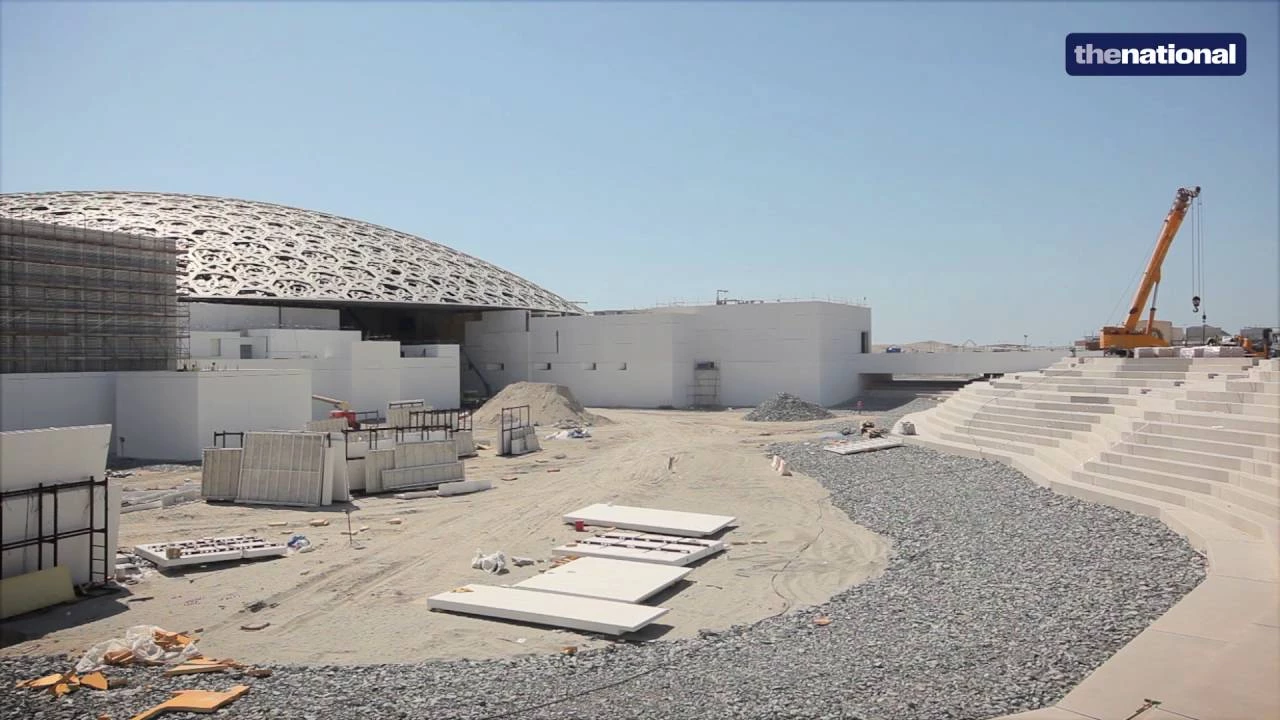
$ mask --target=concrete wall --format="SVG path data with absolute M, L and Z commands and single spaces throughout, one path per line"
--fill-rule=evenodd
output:
M 301 431 L 312 415 L 311 372 L 304 369 L 277 369 L 232 372 L 203 372 L 194 374 L 198 379 L 198 415 L 195 442 L 185 446 L 186 452 L 180 459 L 200 459 L 202 448 L 211 446 L 214 431 L 242 432 L 278 430 Z
M 116 398 L 116 372 L 93 372 L 92 373 L 0 374 L 0 429 L 5 431 L 55 427 L 109 424 L 114 423 Z
M 201 458 L 203 448 L 211 446 L 214 431 L 301 430 L 311 417 L 311 381 L 309 371 L 300 369 L 275 369 L 226 372 L 152 372 L 119 374 L 117 390 L 117 423 L 114 442 L 116 452 L 124 457 L 195 462 Z
M 642 313 L 569 317 L 525 318 L 524 312 L 485 313 L 480 320 L 466 323 L 466 352 L 496 390 L 519 379 L 568 385 L 585 405 L 651 407 L 664 405 L 685 406 L 691 404 L 695 362 L 714 362 L 720 370 L 720 405 L 753 405 L 773 394 L 786 391 L 815 402 L 836 403 L 855 395 L 860 384 L 854 366 L 861 353 L 862 332 L 870 333 L 870 309 L 822 302 L 804 302 L 671 308 Z M 464 387 L 478 389 L 474 376 L 464 372 Z
M 116 425 L 113 441 L 113 450 L 123 457 L 163 460 L 182 460 L 200 457 L 198 442 L 198 372 L 131 372 L 118 374 L 116 393 Z
M 216 303 L 189 303 L 190 313 L 190 329 L 194 331 L 236 331 L 248 328 L 309 328 L 337 330 L 340 326 L 340 311 L 335 309 L 239 305 Z
M 357 331 L 327 330 L 252 329 L 247 331 L 249 336 L 266 338 L 265 354 L 255 356 L 269 359 L 328 358 L 343 357 L 351 344 L 360 342 L 361 334 Z
M 423 399 L 433 408 L 456 408 L 460 406 L 460 355 L 458 345 L 435 345 L 431 346 L 418 346 L 409 352 L 419 351 L 433 353 L 425 357 L 405 357 L 400 359 L 400 393 L 403 399 Z
M 404 399 L 401 388 L 402 361 L 398 342 L 373 341 L 353 343 L 347 346 L 342 358 L 349 359 L 350 390 L 348 395 L 341 398 L 347 400 L 353 408 L 364 409 L 386 408 L 388 402 Z

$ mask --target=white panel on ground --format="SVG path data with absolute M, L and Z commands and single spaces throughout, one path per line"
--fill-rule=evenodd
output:
M 285 545 L 250 536 L 229 536 L 223 537 L 137 545 L 134 549 L 137 554 L 163 568 L 269 557 L 285 556 L 287 549 Z
M 681 566 L 687 565 L 724 550 L 724 541 L 631 532 L 617 531 L 582 539 L 552 549 L 554 556 L 598 557 Z
M 511 588 L 477 585 L 468 585 L 458 589 L 428 597 L 428 607 L 434 609 L 613 635 L 619 635 L 641 629 L 667 613 L 667 609 L 606 600 Z
M 693 569 L 594 557 L 583 557 L 548 570 L 544 573 L 514 584 L 516 588 L 568 595 L 590 597 L 632 603 L 639 603 L 684 578 Z
M 238 493 L 242 452 L 241 448 L 205 448 L 203 452 L 202 471 L 202 497 L 207 500 L 224 501 L 234 501 Z
M 711 535 L 727 527 L 735 521 L 736 517 L 636 507 L 602 504 L 595 504 L 567 514 L 563 518 L 566 523 L 581 521 L 591 525 L 644 531 L 691 537 Z
M 865 440 L 854 440 L 838 442 L 823 446 L 823 450 L 841 455 L 848 455 L 871 451 L 893 448 L 903 446 L 902 441 L 889 439 L 869 439 Z
M 304 506 L 320 506 L 326 499 L 324 492 L 324 435 L 316 433 L 249 432 L 245 434 L 240 483 L 236 500 L 241 503 Z
M 483 480 L 475 480 L 445 483 L 438 486 L 437 491 L 438 495 L 442 497 L 469 493 L 491 489 L 492 485 L 490 480 L 485 479 Z
M 408 468 L 456 462 L 458 458 L 457 444 L 452 440 L 440 440 L 437 441 L 401 442 L 395 446 L 395 467 L 400 468 Z

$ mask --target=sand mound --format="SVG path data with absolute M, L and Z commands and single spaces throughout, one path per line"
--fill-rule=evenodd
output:
M 759 404 L 752 412 L 745 416 L 746 421 L 755 421 L 774 422 L 781 421 L 806 421 L 832 418 L 834 415 L 818 405 L 804 401 L 795 396 L 785 393 L 781 393 Z
M 609 424 L 611 421 L 604 417 L 588 412 L 576 399 L 568 387 L 547 383 L 518 382 L 507 386 L 475 412 L 472 423 L 479 427 L 496 427 L 501 423 L 501 408 L 528 405 L 535 425 L 547 426 L 565 423 L 584 426 Z

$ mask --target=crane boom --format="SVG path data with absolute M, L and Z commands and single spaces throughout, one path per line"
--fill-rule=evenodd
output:
M 1142 311 L 1152 290 L 1160 281 L 1162 264 L 1194 198 L 1198 197 L 1200 190 L 1199 186 L 1192 188 L 1179 188 L 1173 204 L 1165 220 L 1155 248 L 1146 268 L 1142 281 L 1137 289 L 1130 309 L 1124 325 L 1125 331 L 1131 333 L 1136 329 Z M 1146 331 L 1151 333 L 1155 310 L 1153 306 Z
M 1154 250 L 1149 260 L 1123 325 L 1103 327 L 1100 336 L 1100 347 L 1107 351 L 1128 353 L 1136 347 L 1167 346 L 1168 342 L 1155 329 L 1155 305 L 1151 306 L 1146 326 L 1140 331 L 1138 327 L 1144 306 L 1157 288 L 1161 278 L 1161 268 L 1176 235 L 1193 201 L 1200 193 L 1200 186 L 1178 188 L 1172 207 L 1165 219 Z

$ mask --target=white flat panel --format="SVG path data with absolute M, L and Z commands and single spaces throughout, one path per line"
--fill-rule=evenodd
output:
M 365 490 L 368 494 L 381 492 L 385 489 L 382 483 L 382 473 L 386 470 L 394 469 L 394 448 L 388 448 L 368 451 L 365 460 Z
M 684 578 L 692 569 L 593 557 L 582 557 L 513 585 L 517 588 L 632 603 L 638 603 Z
M 618 531 L 581 539 L 553 549 L 553 555 L 562 556 L 598 557 L 679 566 L 684 566 L 725 550 L 724 541 L 631 532 Z
M 579 520 L 592 525 L 627 529 L 691 537 L 706 536 L 720 531 L 735 521 L 736 517 L 604 504 L 595 504 L 564 515 L 564 521 L 569 524 Z
M 491 481 L 487 479 L 474 480 L 444 483 L 438 486 L 437 491 L 439 496 L 444 497 L 469 493 L 491 489 L 492 485 Z
M 841 455 L 848 455 L 877 450 L 899 447 L 903 445 L 901 441 L 889 439 L 869 439 L 863 440 L 843 441 L 824 446 L 824 450 Z
M 463 592 L 449 591 L 428 598 L 428 607 L 439 610 L 615 635 L 639 630 L 667 613 L 667 609 L 606 600 L 511 588 L 477 585 L 466 585 Z
M 202 473 L 202 495 L 206 500 L 233 501 L 238 493 L 242 453 L 241 448 L 205 448 L 203 452 Z
M 319 506 L 327 499 L 324 484 L 324 435 L 316 433 L 296 433 L 251 432 L 245 434 L 240 483 L 236 500 L 241 503 L 270 504 L 301 506 Z

